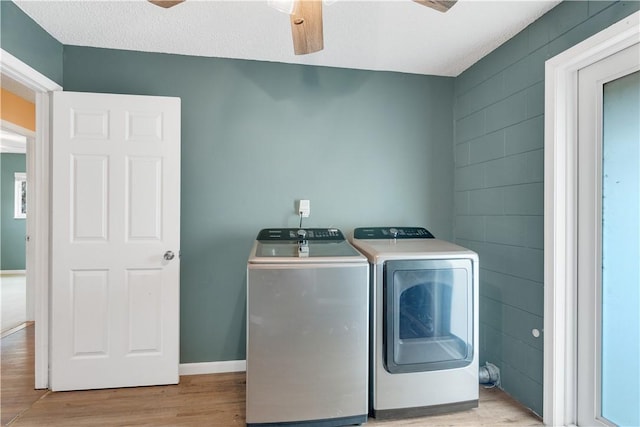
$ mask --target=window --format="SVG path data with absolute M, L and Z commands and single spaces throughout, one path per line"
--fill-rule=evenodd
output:
M 15 181 L 14 204 L 14 218 L 19 219 L 26 219 L 26 194 L 27 188 L 26 173 L 14 173 Z

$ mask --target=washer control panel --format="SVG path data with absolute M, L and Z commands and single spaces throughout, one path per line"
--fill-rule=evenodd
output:
M 418 239 L 435 238 L 429 231 L 424 228 L 418 227 L 361 227 L 354 230 L 354 238 L 359 239 Z
M 257 237 L 257 241 L 281 241 L 285 242 L 290 241 L 299 241 L 303 240 L 308 241 L 344 241 L 344 235 L 339 229 L 333 228 L 308 228 L 304 229 L 292 228 L 271 228 L 261 230 Z

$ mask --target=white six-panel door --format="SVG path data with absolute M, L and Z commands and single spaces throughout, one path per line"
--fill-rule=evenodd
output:
M 177 383 L 179 359 L 179 262 L 180 226 L 180 98 L 65 92 L 53 94 L 52 193 L 51 385 L 51 390 L 74 390 Z

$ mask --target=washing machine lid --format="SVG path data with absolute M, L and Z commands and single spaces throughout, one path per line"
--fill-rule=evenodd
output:
M 433 235 L 423 228 L 415 227 L 361 227 L 354 230 L 352 244 L 369 259 L 371 263 L 380 263 L 388 260 L 411 259 L 436 259 L 469 258 L 477 260 L 477 254 L 471 250 L 449 242 L 433 238 Z M 399 231 L 395 233 L 390 231 L 395 228 Z M 430 237 L 420 237 L 427 235 L 423 232 L 427 232 Z M 390 237 L 396 234 L 396 238 Z
M 261 230 L 252 249 L 249 259 L 249 264 L 296 263 L 334 263 L 357 262 L 367 262 L 367 259 L 348 242 L 340 230 L 333 228 L 312 228 L 308 229 L 286 228 L 271 228 Z

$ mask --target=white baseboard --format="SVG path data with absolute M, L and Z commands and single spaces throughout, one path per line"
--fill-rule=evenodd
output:
M 235 372 L 242 372 L 246 371 L 246 360 L 236 360 L 234 361 L 206 362 L 198 363 L 187 363 L 179 365 L 179 375 L 192 375 L 209 374 Z
M 26 274 L 26 270 L 1 270 L 0 273 L 0 275 L 11 275 Z

